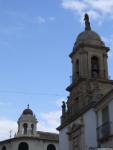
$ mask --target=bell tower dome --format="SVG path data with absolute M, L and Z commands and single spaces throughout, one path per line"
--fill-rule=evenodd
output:
M 36 136 L 37 134 L 37 129 L 36 131 L 37 127 L 37 120 L 34 114 L 33 115 L 33 111 L 29 108 L 29 104 L 27 107 L 28 108 L 24 110 L 22 114 L 18 120 L 18 132 L 16 136 Z

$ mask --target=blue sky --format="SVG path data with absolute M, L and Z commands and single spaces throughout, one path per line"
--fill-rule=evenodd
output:
M 111 48 L 109 55 L 109 74 L 113 79 L 112 63 L 113 65 L 113 11 L 113 0 L 109 0 L 109 2 L 106 0 L 83 0 L 79 1 L 75 0 L 18 0 L 0 0 L 0 126 L 2 129 L 2 133 L 0 130 L 1 139 L 7 137 L 11 128 L 15 131 L 16 127 L 16 123 L 15 123 L 22 112 L 27 106 L 29 103 L 39 121 L 39 129 L 49 130 L 53 131 L 59 123 L 60 105 L 61 100 L 65 100 L 68 94 L 64 89 L 69 85 L 70 81 L 69 77 L 71 74 L 71 62 L 68 56 L 72 49 L 77 36 L 80 32 L 84 30 L 83 18 L 83 14 L 87 12 L 89 13 L 91 22 L 92 29 L 99 33 L 99 34 L 107 45 Z

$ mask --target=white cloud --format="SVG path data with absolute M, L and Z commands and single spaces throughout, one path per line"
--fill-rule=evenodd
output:
M 102 13 L 112 13 L 113 5 L 113 0 L 108 0 L 110 1 L 106 0 L 94 0 L 90 1 L 88 0 L 84 0 L 84 2 L 85 2 L 94 9 Z
M 39 24 L 43 24 L 49 21 L 55 21 L 56 18 L 54 17 L 49 17 L 45 18 L 41 16 L 38 16 L 37 19 Z
M 3 14 L 4 16 L 4 20 L 2 24 L 3 24 L 0 29 L 0 33 L 1 37 L 6 36 L 5 40 L 2 39 L 0 42 L 0 46 L 5 46 L 7 48 L 12 48 L 12 46 L 10 42 L 9 43 L 9 39 L 8 35 L 9 36 L 13 38 L 17 38 L 21 39 L 26 33 L 27 32 L 23 32 L 29 29 L 30 28 L 31 30 L 31 25 L 36 27 L 38 26 L 38 27 L 44 24 L 52 22 L 56 19 L 55 18 L 54 16 L 49 16 L 47 17 L 39 15 L 35 15 L 33 16 L 25 12 L 14 11 L 10 11 L 8 10 L 2 13 L 5 13 Z M 10 19 L 10 23 L 9 21 Z
M 38 16 L 37 19 L 38 23 L 41 24 L 46 22 L 46 19 L 44 17 L 40 16 Z
M 14 135 L 16 131 L 17 133 L 17 123 L 14 121 L 4 118 L 0 118 L 0 140 L 3 140 L 10 137 L 10 131 L 12 131 L 12 138 Z
M 45 17 L 40 15 L 36 16 L 32 16 L 27 14 L 28 13 L 23 12 L 13 11 L 7 11 L 5 12 L 6 16 L 8 16 L 12 18 L 16 18 L 14 19 L 16 20 L 21 23 L 20 24 L 20 25 L 24 25 L 25 23 L 29 24 L 27 23 L 37 23 L 42 24 L 47 22 L 48 21 L 54 21 L 55 19 L 55 17 L 51 16 Z
M 55 21 L 56 18 L 54 17 L 49 17 L 48 20 L 51 21 Z
M 77 0 L 76 1 L 72 0 L 63 0 L 62 5 L 64 8 L 74 10 L 75 12 L 75 10 L 79 12 L 80 13 L 85 9 L 87 8 L 87 5 L 84 3 Z
M 108 19 L 108 17 L 105 17 L 109 15 L 109 18 L 113 18 L 113 0 L 108 0 L 110 1 L 106 0 L 80 0 L 82 1 L 76 0 L 61 0 L 62 4 L 62 6 L 64 9 L 68 9 L 72 11 L 76 14 L 80 14 L 78 15 L 83 16 L 83 14 L 87 12 L 92 18 L 93 19 L 99 21 L 99 23 L 100 25 L 102 20 L 103 22 L 103 19 L 106 19 L 104 18 Z
M 57 132 L 56 129 L 59 125 L 60 123 L 60 121 L 61 111 L 56 111 L 52 112 L 49 112 L 41 114 L 41 121 L 38 126 L 38 129 L 41 130 L 52 132 Z

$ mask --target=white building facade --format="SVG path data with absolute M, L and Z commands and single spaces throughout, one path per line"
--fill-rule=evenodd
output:
M 113 123 L 112 125 L 113 119 L 113 80 L 110 80 L 108 76 L 108 65 L 107 61 L 109 48 L 105 46 L 104 42 L 102 41 L 100 36 L 96 32 L 92 31 L 89 20 L 89 17 L 86 13 L 84 18 L 85 24 L 85 31 L 81 32 L 78 36 L 74 45 L 72 53 L 69 55 L 71 59 L 72 65 L 72 84 L 67 87 L 67 91 L 70 93 L 67 99 L 67 103 L 63 102 L 62 107 L 61 125 L 57 128 L 59 131 L 59 150 L 91 150 L 102 147 L 107 148 L 113 147 Z

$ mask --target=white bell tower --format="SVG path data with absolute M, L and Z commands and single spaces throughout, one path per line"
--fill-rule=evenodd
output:
M 37 120 L 34 114 L 33 115 L 33 111 L 29 108 L 29 104 L 27 107 L 28 108 L 24 110 L 22 114 L 18 120 L 18 131 L 16 136 L 18 137 L 19 136 L 36 136 L 37 134 Z

